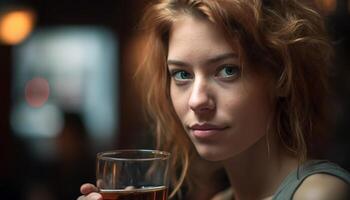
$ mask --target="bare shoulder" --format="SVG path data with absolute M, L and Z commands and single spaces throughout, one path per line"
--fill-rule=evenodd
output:
M 306 178 L 297 190 L 294 195 L 293 200 L 345 200 L 350 199 L 349 185 L 341 179 L 335 176 L 323 173 L 318 173 L 320 174 L 315 174 L 310 176 Z

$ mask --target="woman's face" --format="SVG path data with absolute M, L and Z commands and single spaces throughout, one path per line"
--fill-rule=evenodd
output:
M 207 160 L 216 161 L 224 160 L 234 156 L 251 147 L 267 133 L 267 125 L 271 114 L 270 91 L 270 81 L 266 77 L 250 71 L 249 67 L 244 67 L 244 75 L 239 60 L 238 51 L 228 44 L 219 28 L 208 21 L 188 16 L 184 16 L 174 23 L 170 35 L 168 57 L 168 69 L 171 75 L 170 93 L 173 106 L 186 132 L 200 155 Z

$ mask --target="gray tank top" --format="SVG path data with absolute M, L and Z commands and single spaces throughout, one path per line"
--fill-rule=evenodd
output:
M 319 173 L 324 173 L 332 175 L 337 177 L 341 179 L 350 184 L 350 173 L 345 170 L 334 163 L 328 161 L 322 160 L 312 160 L 307 162 L 303 165 L 289 174 L 283 181 L 277 190 L 272 200 L 292 200 L 294 194 L 305 178 L 311 175 Z

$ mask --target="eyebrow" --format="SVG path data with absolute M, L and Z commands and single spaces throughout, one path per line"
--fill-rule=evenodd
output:
M 231 58 L 238 58 L 238 55 L 235 53 L 223 53 L 225 54 L 220 54 L 207 59 L 206 59 L 204 63 L 206 64 L 210 64 L 217 63 L 224 60 Z M 190 64 L 183 61 L 178 60 L 168 59 L 167 62 L 168 65 L 174 65 L 187 67 L 185 66 L 191 66 Z

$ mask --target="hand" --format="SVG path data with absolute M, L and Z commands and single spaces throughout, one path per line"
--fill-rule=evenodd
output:
M 80 189 L 80 191 L 83 195 L 78 198 L 77 200 L 103 200 L 102 195 L 98 193 L 98 189 L 95 185 L 87 183 L 88 184 L 83 184 Z

